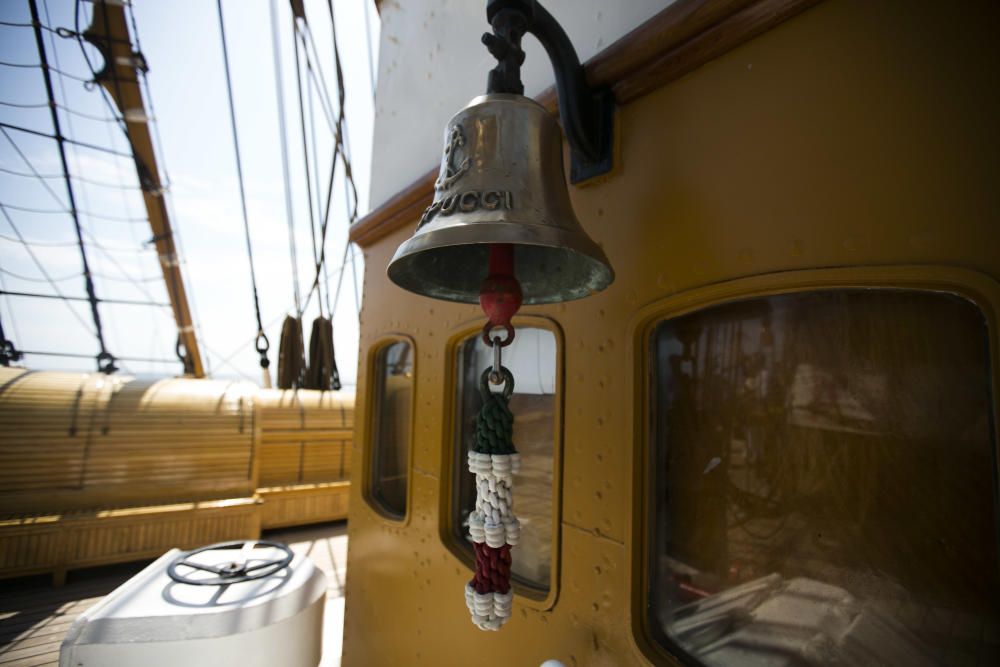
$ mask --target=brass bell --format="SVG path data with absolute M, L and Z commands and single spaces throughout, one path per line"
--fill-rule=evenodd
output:
M 434 298 L 476 304 L 487 273 L 491 245 L 510 244 L 513 248 L 515 273 L 523 291 L 524 304 L 543 304 L 582 298 L 607 287 L 615 277 L 604 251 L 586 234 L 572 210 L 564 174 L 561 131 L 555 119 L 537 102 L 518 94 L 488 94 L 475 98 L 451 119 L 445 131 L 444 153 L 432 203 L 425 211 L 413 236 L 398 248 L 387 269 L 388 278 L 404 289 Z

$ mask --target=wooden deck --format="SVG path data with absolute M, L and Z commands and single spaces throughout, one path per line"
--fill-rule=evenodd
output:
M 60 588 L 52 588 L 50 576 L 26 577 L 20 579 L 0 581 L 0 667 L 38 667 L 58 664 L 59 646 L 67 630 L 79 614 L 123 583 L 146 565 L 146 561 L 71 572 L 66 585 Z M 324 643 L 322 667 L 337 667 L 340 663 L 344 609 L 344 592 L 347 557 L 347 535 L 346 522 L 268 531 L 264 538 L 285 542 L 298 554 L 307 554 L 327 576 L 328 585 L 324 624 Z

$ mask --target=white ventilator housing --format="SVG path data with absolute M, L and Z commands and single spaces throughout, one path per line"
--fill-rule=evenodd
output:
M 315 667 L 321 659 L 323 614 L 326 586 L 325 576 L 308 558 L 296 555 L 287 567 L 262 578 L 235 584 L 199 586 L 174 582 L 167 573 L 168 565 L 185 552 L 172 549 L 82 614 L 72 625 L 61 646 L 59 667 L 90 667 L 113 665 L 120 667 L 216 667 L 220 665 L 239 665 L 243 667 Z M 199 563 L 221 565 L 232 559 L 232 551 L 208 551 L 198 554 Z M 256 549 L 254 555 L 269 557 Z

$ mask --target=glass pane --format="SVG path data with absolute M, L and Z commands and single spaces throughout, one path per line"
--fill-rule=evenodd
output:
M 503 365 L 510 369 L 515 379 L 515 387 L 509 406 L 514 416 L 514 444 L 521 457 L 521 470 L 514 477 L 514 512 L 521 524 L 520 542 L 512 551 L 514 577 L 538 589 L 548 590 L 550 586 L 553 512 L 553 461 L 556 432 L 556 356 L 558 352 L 555 336 L 551 331 L 537 328 L 519 328 L 513 343 L 503 350 Z M 474 476 L 468 470 L 467 459 L 470 443 L 474 443 L 476 418 L 481 407 L 479 380 L 484 369 L 493 366 L 492 350 L 476 334 L 459 346 L 457 359 L 458 403 L 457 443 L 453 482 L 458 491 L 454 496 L 457 500 L 453 518 L 457 537 L 472 551 L 468 530 L 468 517 L 475 505 Z
M 413 386 L 413 362 L 410 344 L 403 340 L 386 346 L 378 351 L 375 373 L 376 387 L 372 469 L 373 475 L 371 487 L 373 496 L 388 513 L 400 517 L 406 514 L 408 466 L 411 420 L 411 401 Z
M 969 301 L 939 293 L 893 290 L 839 290 L 777 296 L 721 305 L 659 324 L 653 338 L 653 438 L 650 458 L 652 491 L 649 623 L 655 635 L 672 650 L 708 665 L 851 665 L 1000 664 L 1000 600 L 995 503 L 995 454 L 986 321 Z

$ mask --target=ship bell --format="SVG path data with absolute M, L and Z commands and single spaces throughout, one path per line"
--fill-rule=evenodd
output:
M 523 291 L 524 304 L 545 304 L 582 298 L 607 287 L 615 277 L 604 251 L 585 232 L 572 209 L 563 168 L 562 133 L 554 117 L 535 101 L 518 94 L 487 94 L 474 99 L 450 120 L 445 131 L 444 150 L 432 204 L 425 210 L 412 237 L 398 248 L 387 269 L 388 277 L 402 288 L 423 295 L 451 301 L 477 303 L 482 282 L 487 276 L 491 245 L 509 244 L 513 250 L 515 273 Z

